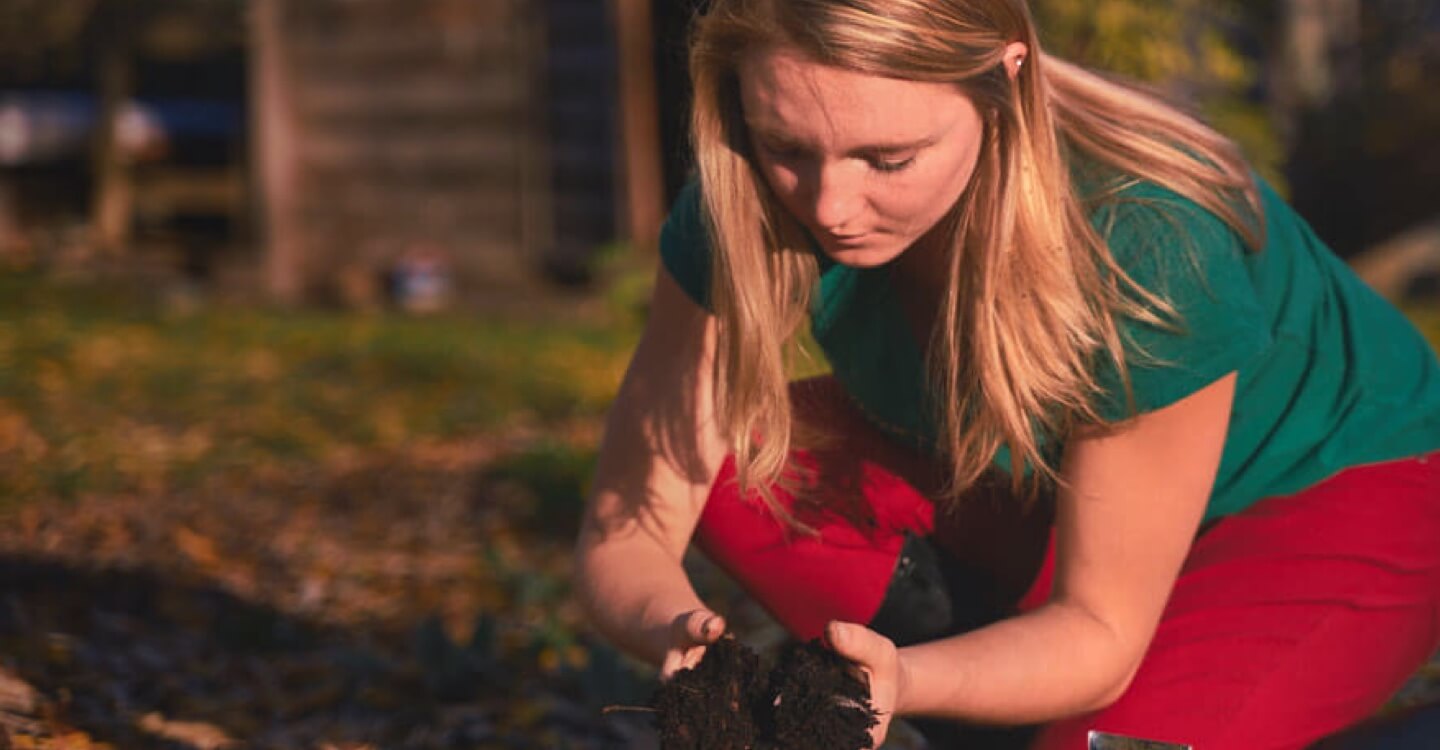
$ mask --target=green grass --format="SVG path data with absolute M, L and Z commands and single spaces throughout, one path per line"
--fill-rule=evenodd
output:
M 0 502 L 101 492 L 144 491 L 188 486 L 218 472 L 292 468 L 358 451 L 471 438 L 518 425 L 546 428 L 580 420 L 598 420 L 615 392 L 639 332 L 639 316 L 617 315 L 611 323 L 555 324 L 460 316 L 418 318 L 311 311 L 215 308 L 184 315 L 173 314 L 144 290 L 105 286 L 59 284 L 32 274 L 0 274 Z M 1412 319 L 1440 349 L 1440 306 L 1407 309 Z M 579 484 L 580 466 L 593 459 L 593 445 L 582 458 L 566 454 L 564 482 Z M 824 357 L 801 357 L 791 363 L 797 377 L 825 371 Z M 510 469 L 527 476 L 536 472 L 525 462 Z
M 473 437 L 518 424 L 546 426 L 599 417 L 613 395 L 639 331 L 634 323 L 565 325 L 463 316 L 418 318 L 309 311 L 210 309 L 187 315 L 173 315 L 142 290 L 57 284 L 32 275 L 0 275 L 0 497 L 72 496 L 80 492 L 132 491 L 184 485 L 207 473 L 319 462 L 340 452 Z

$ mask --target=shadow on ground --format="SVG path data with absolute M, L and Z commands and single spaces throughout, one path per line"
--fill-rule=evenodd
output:
M 644 702 L 654 684 L 581 629 L 563 575 L 570 537 L 535 522 L 534 497 L 515 484 L 539 469 L 514 470 L 513 451 L 497 450 L 477 463 L 395 456 L 299 476 L 217 480 L 200 490 L 143 497 L 94 497 L 11 510 L 0 532 L 0 727 L 19 747 L 212 748 L 645 748 L 651 741 L 647 715 L 602 713 L 606 705 Z M 570 509 L 554 498 L 546 510 Z

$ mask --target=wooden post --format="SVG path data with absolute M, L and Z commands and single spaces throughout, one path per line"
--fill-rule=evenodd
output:
M 131 234 L 133 197 L 133 175 L 126 156 L 120 150 L 118 127 L 120 116 L 134 89 L 132 20 L 128 11 L 113 4 L 105 4 L 100 7 L 101 19 L 110 29 L 99 38 L 97 70 L 98 105 L 91 158 L 93 181 L 91 209 L 91 227 L 95 236 L 95 244 L 102 255 L 109 257 L 126 255 Z
M 255 0 L 250 4 L 251 86 L 253 144 L 252 149 L 252 168 L 257 172 L 253 181 L 260 193 L 257 203 L 260 215 L 257 222 L 264 249 L 263 270 L 267 292 L 277 301 L 288 304 L 299 302 L 305 288 L 303 246 L 297 219 L 297 131 L 290 88 L 292 82 L 284 52 L 283 0 Z
M 664 214 L 664 191 L 654 61 L 651 0 L 612 0 L 618 45 L 625 209 L 624 224 L 633 245 L 646 253 L 655 248 Z

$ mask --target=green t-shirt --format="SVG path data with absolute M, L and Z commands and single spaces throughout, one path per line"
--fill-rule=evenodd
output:
M 1416 455 L 1440 448 L 1440 363 L 1428 343 L 1394 307 L 1370 290 L 1314 234 L 1305 222 L 1263 180 L 1260 186 L 1268 240 L 1262 253 L 1247 252 L 1239 235 L 1213 214 L 1172 191 L 1145 182 L 1128 188 L 1093 214 L 1093 225 L 1108 233 L 1108 244 L 1118 264 L 1140 285 L 1169 301 L 1182 317 L 1183 331 L 1175 332 L 1123 319 L 1121 326 L 1158 365 L 1127 358 L 1138 413 L 1165 407 L 1234 370 L 1239 374 L 1226 443 L 1205 518 L 1235 513 L 1262 498 L 1293 493 L 1350 466 Z M 821 277 L 811 308 L 812 331 L 836 377 L 874 424 L 896 435 L 933 445 L 934 421 L 925 408 L 925 363 L 884 268 L 861 269 L 835 264 L 819 252 Z M 670 275 L 698 304 L 708 304 L 710 256 L 697 187 L 693 182 L 680 195 L 661 233 L 661 258 Z M 1096 375 L 1107 387 L 1098 404 L 1108 419 L 1127 416 L 1126 401 L 1113 365 L 1100 365 Z M 1002 449 L 995 462 L 1008 470 L 1008 457 Z

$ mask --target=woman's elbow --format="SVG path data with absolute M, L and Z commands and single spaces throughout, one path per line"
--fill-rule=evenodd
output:
M 595 567 L 594 555 L 595 557 L 596 538 L 582 529 L 573 548 L 569 573 L 570 582 L 577 601 L 580 605 L 584 615 L 593 621 L 595 614 L 594 588 L 596 583 L 594 579 Z
M 1118 701 L 1128 690 L 1138 670 L 1139 666 L 1138 662 L 1125 672 L 1122 679 L 1112 684 L 1090 708 L 1090 712 L 1106 709 Z

